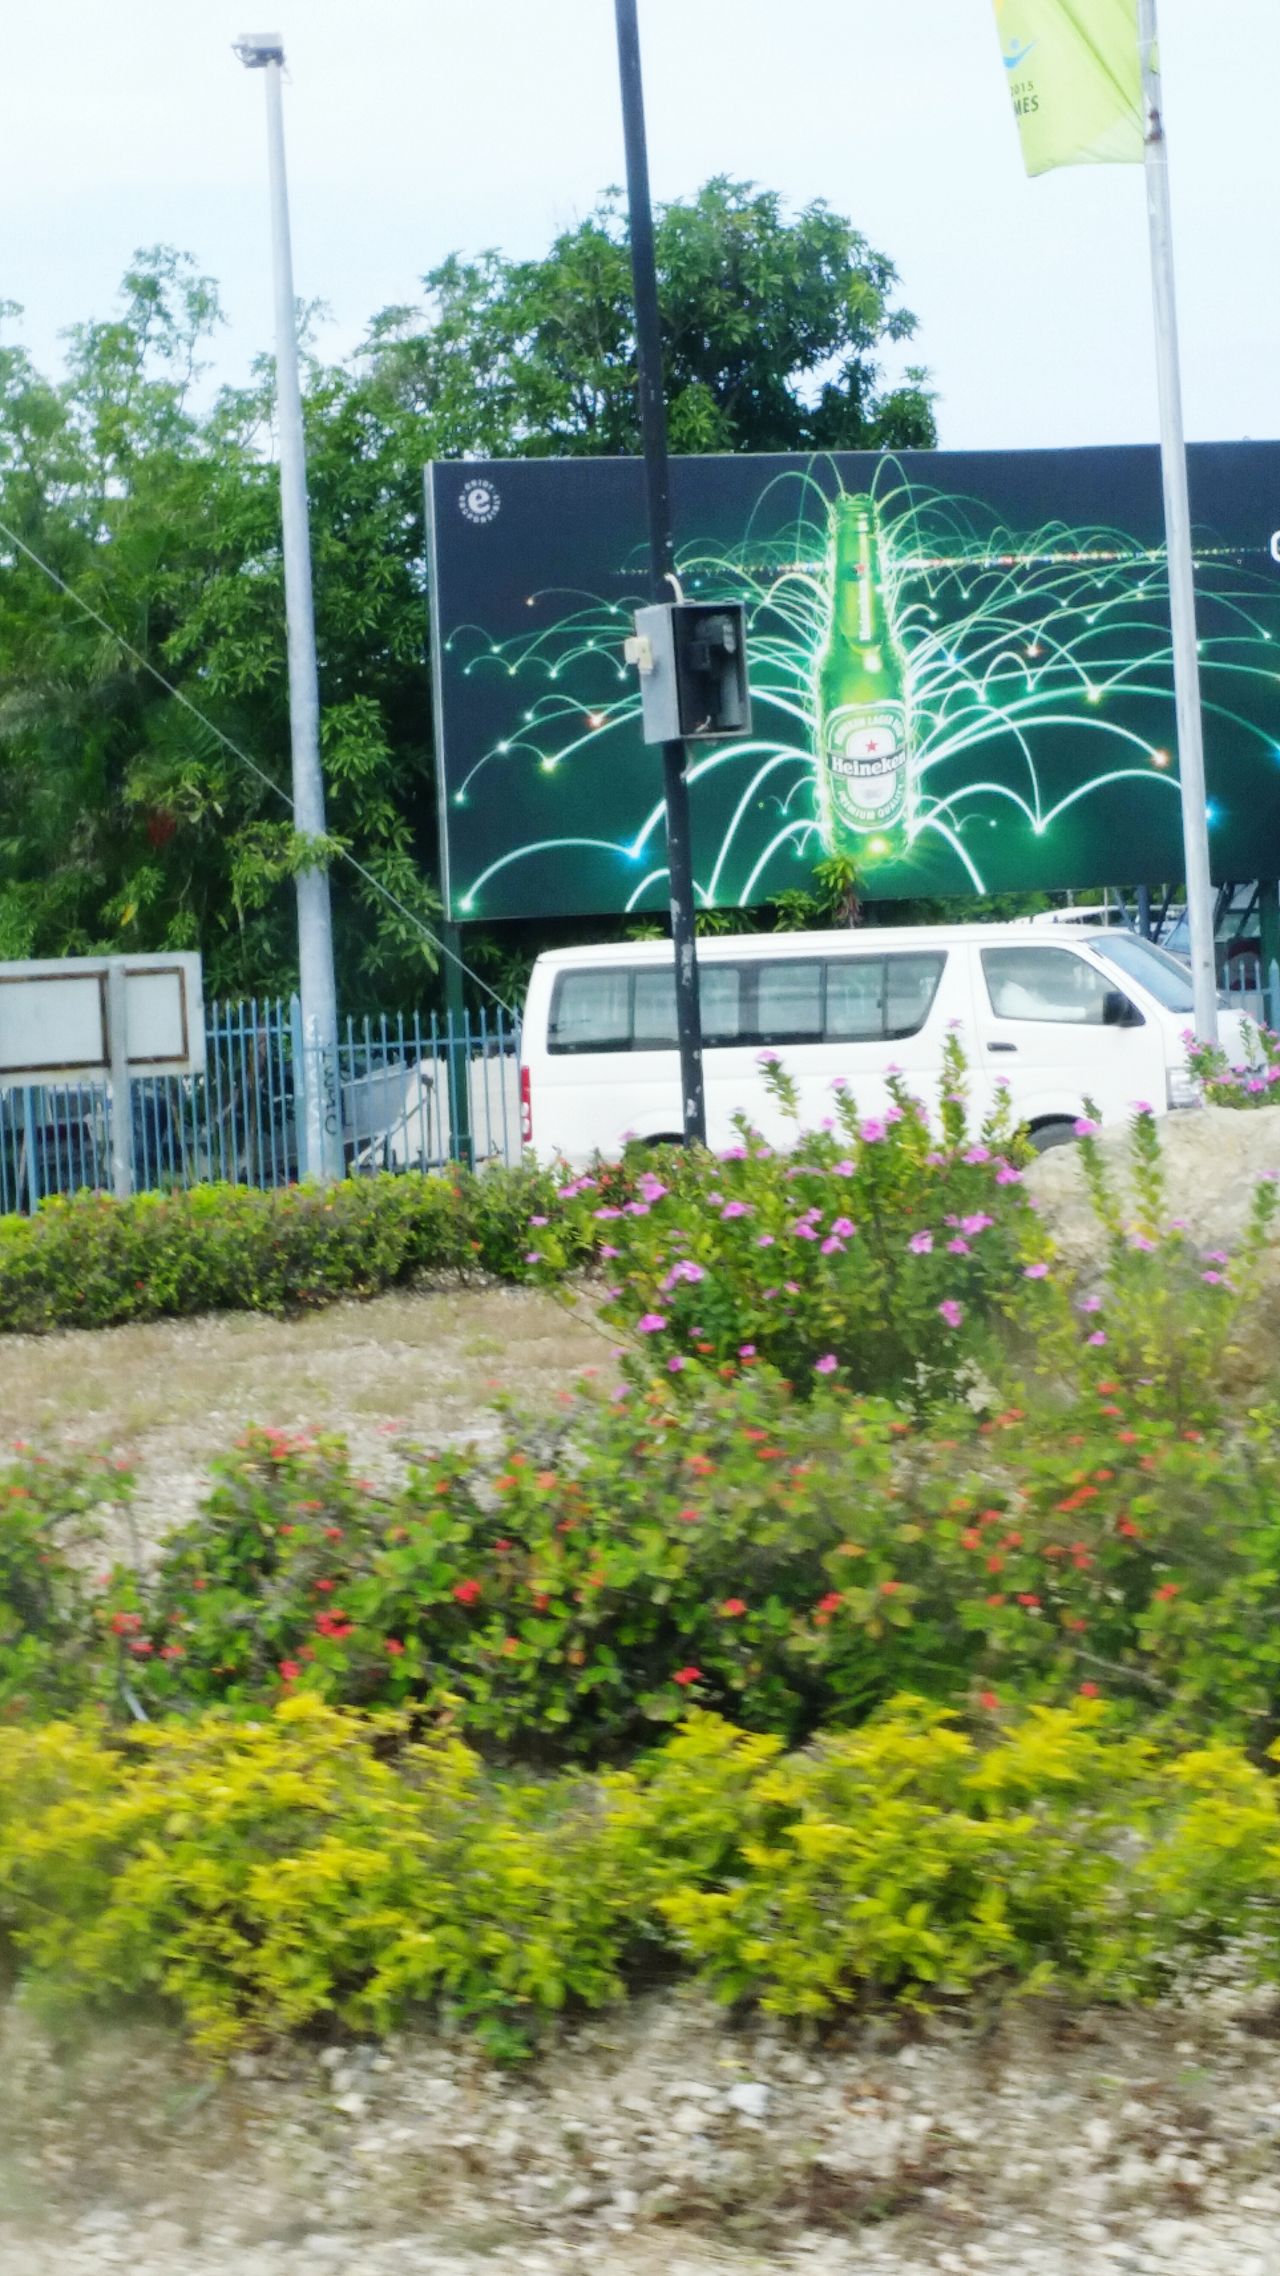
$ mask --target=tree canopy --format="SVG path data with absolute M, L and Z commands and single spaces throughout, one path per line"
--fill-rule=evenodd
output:
M 0 307 L 0 519 L 14 537 L 0 537 L 0 958 L 199 945 L 212 992 L 268 992 L 291 984 L 294 963 L 286 660 L 272 361 L 261 358 L 247 386 L 209 394 L 203 363 L 222 320 L 215 286 L 187 255 L 159 247 L 134 258 L 113 319 L 74 328 L 60 376 L 42 374 L 16 339 L 20 310 Z M 631 452 L 639 447 L 624 215 L 613 193 L 537 262 L 454 256 L 425 278 L 423 304 L 376 315 L 362 349 L 339 365 L 308 356 L 304 389 L 329 830 L 369 874 L 333 865 L 340 993 L 347 1007 L 419 997 L 435 958 L 418 922 L 437 917 L 422 522 L 422 466 L 429 457 Z M 880 357 L 914 332 L 890 263 L 822 203 L 788 219 L 775 194 L 721 180 L 659 214 L 658 245 L 673 447 L 684 450 L 790 450 L 929 445 L 935 434 L 925 374 L 885 384 Z

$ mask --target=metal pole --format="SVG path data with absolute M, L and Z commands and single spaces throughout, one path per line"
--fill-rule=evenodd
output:
M 278 34 L 247 37 L 235 51 L 249 67 L 263 70 L 266 96 L 275 305 L 277 406 L 287 635 L 294 827 L 307 838 L 322 838 L 327 827 L 319 745 L 319 703 L 303 425 L 285 155 L 281 85 L 284 51 Z M 294 1072 L 304 1082 L 307 1172 L 322 1181 L 343 1175 L 342 1124 L 338 1066 L 338 1032 L 330 891 L 327 869 L 319 865 L 298 871 L 296 889 L 304 1064 Z
M 629 207 L 640 413 L 645 463 L 650 545 L 650 588 L 654 601 L 669 602 L 675 595 L 675 561 L 670 508 L 668 448 L 654 238 L 636 0 L 615 0 Z M 685 745 L 675 740 L 662 745 L 677 1026 L 681 1071 L 683 1131 L 686 1143 L 706 1144 L 706 1124 L 689 803 Z
M 113 1190 L 118 1202 L 129 1199 L 133 1191 L 132 1104 L 127 1042 L 127 987 L 126 968 L 123 960 L 112 958 L 107 967 L 107 1033 L 110 1089 L 110 1120 Z
M 1195 1029 L 1202 1042 L 1216 1043 L 1218 1036 L 1218 998 L 1213 897 L 1211 879 L 1191 517 L 1182 400 L 1167 142 L 1164 127 L 1158 45 L 1157 0 L 1139 0 L 1140 45 L 1146 124 L 1146 178 L 1151 247 L 1168 567 L 1169 575 L 1180 776 Z

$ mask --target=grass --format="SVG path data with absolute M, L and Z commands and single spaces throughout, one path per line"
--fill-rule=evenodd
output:
M 361 1303 L 346 1302 L 293 1321 L 235 1314 L 33 1337 L 0 1336 L 0 1442 L 22 1438 L 42 1448 L 107 1445 L 135 1455 L 139 1463 L 138 1532 L 151 1540 L 193 1514 L 207 1463 L 251 1421 L 284 1427 L 313 1426 L 345 1433 L 360 1464 L 375 1472 L 387 1466 L 391 1438 L 402 1434 L 427 1445 L 487 1435 L 489 1402 L 501 1391 L 515 1395 L 522 1405 L 545 1408 L 583 1367 L 601 1362 L 609 1348 L 584 1306 L 571 1313 L 538 1291 L 492 1288 L 475 1291 L 392 1294 Z

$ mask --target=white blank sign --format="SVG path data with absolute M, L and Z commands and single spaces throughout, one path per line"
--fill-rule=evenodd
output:
M 204 1072 L 205 1042 L 201 960 L 198 954 L 181 954 L 0 964 L 0 1083 L 30 1083 L 61 1079 L 104 1079 L 109 1069 L 108 972 L 113 961 L 124 968 L 126 983 L 126 1045 L 130 1070 L 137 1075 Z

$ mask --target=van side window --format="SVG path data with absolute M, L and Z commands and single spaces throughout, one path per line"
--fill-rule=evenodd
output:
M 1021 946 L 983 949 L 982 960 L 992 1011 L 1002 1019 L 1097 1025 L 1104 1026 L 1106 998 L 1112 991 L 1106 976 L 1072 951 L 1051 946 Z
M 551 1012 L 548 1043 L 550 1051 L 563 1053 L 631 1049 L 631 971 L 616 968 L 564 972 L 557 981 Z
M 945 955 L 917 953 L 888 957 L 886 964 L 884 1038 L 891 1041 L 908 1038 L 918 1033 L 929 1018 L 945 964 Z
M 828 962 L 827 973 L 825 1034 L 829 1041 L 881 1041 L 905 1039 L 919 1032 L 929 1017 L 945 965 L 945 954 L 924 952 L 884 957 L 853 956 Z
M 819 1041 L 823 1032 L 823 964 L 789 959 L 760 965 L 757 975 L 756 1039 L 762 1043 Z

